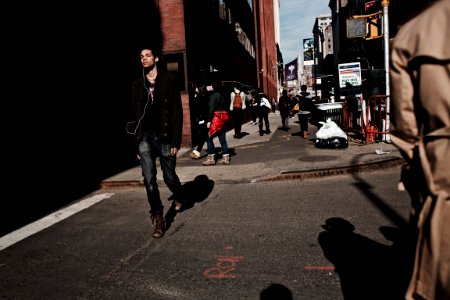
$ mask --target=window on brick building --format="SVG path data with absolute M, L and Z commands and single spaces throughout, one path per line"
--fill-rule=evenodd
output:
M 185 54 L 184 52 L 178 52 L 174 53 L 163 53 L 163 60 L 165 64 L 167 70 L 176 74 L 178 80 L 180 85 L 180 91 L 185 92 L 187 92 L 188 88 L 187 87 L 187 77 L 185 65 L 186 65 Z

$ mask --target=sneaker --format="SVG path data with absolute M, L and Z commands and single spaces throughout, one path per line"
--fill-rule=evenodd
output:
M 228 154 L 224 154 L 226 155 L 223 155 L 221 160 L 219 160 L 219 163 L 226 165 L 230 165 L 230 158 Z
M 193 150 L 190 156 L 191 156 L 192 159 L 196 159 L 200 158 L 201 155 L 199 151 L 195 150 Z
M 216 163 L 215 158 L 214 160 L 214 155 L 208 155 L 206 159 L 202 164 L 206 166 L 215 165 Z
M 164 217 L 161 215 L 154 215 L 156 216 L 151 216 L 152 224 L 155 224 L 154 230 L 152 234 L 152 237 L 155 238 L 159 238 L 163 237 L 165 230 L 166 225 Z
M 183 207 L 183 203 L 176 200 L 175 201 L 175 211 L 179 212 L 180 211 L 181 211 Z

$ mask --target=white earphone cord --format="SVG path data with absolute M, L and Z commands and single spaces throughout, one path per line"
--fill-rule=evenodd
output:
M 130 132 L 128 129 L 129 124 L 135 123 L 135 121 L 133 121 L 127 122 L 126 127 L 126 131 L 129 135 L 130 134 L 136 135 L 137 130 L 140 125 L 141 120 L 144 118 L 146 111 L 150 98 L 150 91 L 145 85 L 145 79 L 144 68 L 143 71 L 143 85 L 147 92 L 147 99 L 146 103 L 144 107 L 142 116 L 140 117 L 136 126 L 134 130 L 134 132 Z

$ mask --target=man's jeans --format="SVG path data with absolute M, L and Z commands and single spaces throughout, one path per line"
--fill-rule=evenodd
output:
M 183 203 L 184 199 L 182 201 L 182 185 L 175 171 L 176 165 L 176 155 L 171 155 L 170 150 L 171 146 L 157 137 L 153 135 L 144 134 L 143 140 L 140 142 L 139 147 L 140 162 L 149 204 L 150 206 L 150 213 L 152 216 L 157 215 L 163 215 L 164 207 L 161 200 L 157 182 L 157 171 L 156 158 L 159 157 L 162 172 L 164 181 L 167 186 L 173 194 L 175 199 Z

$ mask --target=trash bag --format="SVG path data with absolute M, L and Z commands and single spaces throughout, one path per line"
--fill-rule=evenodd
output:
M 348 148 L 348 140 L 347 135 L 335 122 L 328 118 L 325 122 L 318 122 L 323 125 L 316 133 L 315 146 L 319 148 Z
M 317 138 L 315 140 L 315 146 L 319 148 L 327 148 L 331 149 L 340 148 L 347 148 L 348 146 L 348 141 L 346 138 L 340 137 L 331 137 L 329 138 L 323 138 L 325 139 Z

